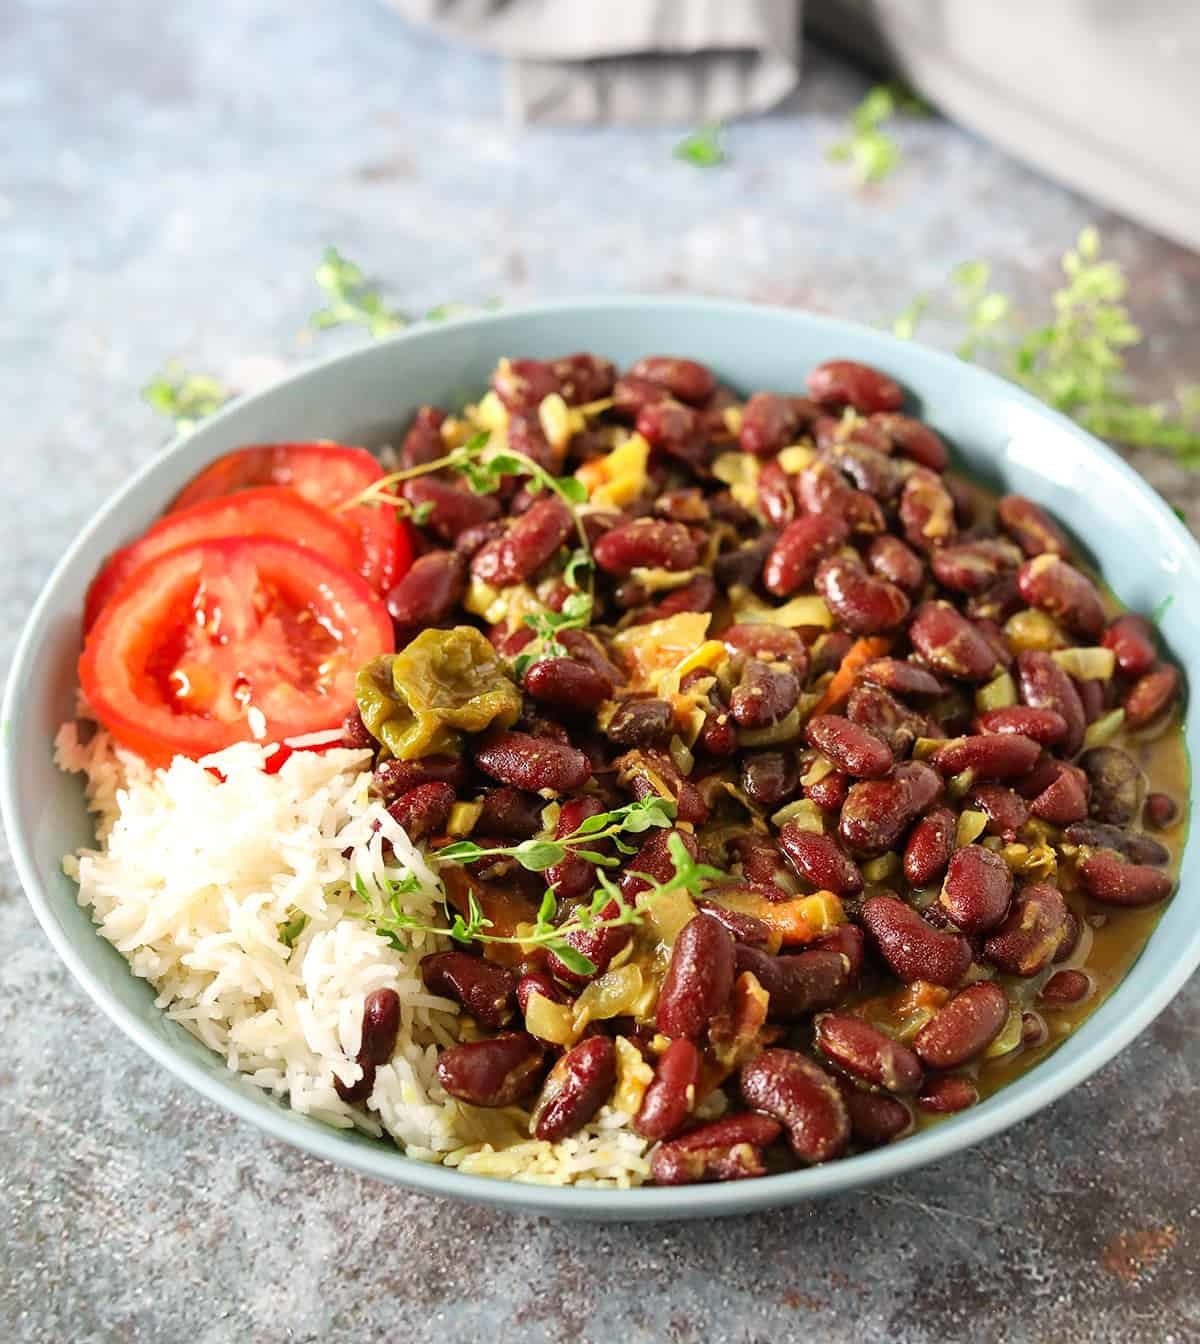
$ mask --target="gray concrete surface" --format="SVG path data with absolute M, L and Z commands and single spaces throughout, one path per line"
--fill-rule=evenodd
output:
M 812 57 L 802 95 L 777 115 L 729 134 L 730 164 L 710 173 L 671 161 L 672 131 L 516 132 L 503 126 L 494 66 L 411 33 L 371 0 L 7 1 L 0 9 L 0 455 L 0 658 L 7 660 L 21 619 L 62 548 L 106 494 L 164 439 L 164 427 L 138 400 L 139 385 L 170 354 L 244 386 L 314 352 L 299 334 L 316 299 L 310 273 L 326 241 L 371 267 L 403 306 L 618 290 L 710 292 L 803 306 L 880 322 L 964 257 L 987 256 L 1026 303 L 1047 292 L 1060 250 L 1093 218 L 1129 272 L 1148 343 L 1135 363 L 1147 396 L 1199 374 L 1200 259 L 1108 216 L 936 119 L 904 127 L 902 170 L 867 194 L 821 157 L 866 83 L 832 58 Z M 263 1139 L 173 1083 L 111 1028 L 69 979 L 37 928 L 4 857 L 0 910 L 0 1341 L 33 1341 L 594 1340 L 643 1341 L 1180 1341 L 1200 1338 L 1197 1201 L 1200 986 L 1194 982 L 1145 1036 L 1086 1086 L 985 1149 L 862 1194 L 722 1225 L 593 1228 L 502 1216 L 377 1186 Z M 1146 453 L 1136 463 L 1198 523 L 1198 478 Z M 316 343 L 324 351 L 357 337 L 333 332 Z

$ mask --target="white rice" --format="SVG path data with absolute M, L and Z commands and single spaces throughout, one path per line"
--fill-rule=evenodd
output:
M 554 1184 L 636 1185 L 649 1178 L 648 1143 L 628 1129 L 628 1116 L 606 1107 L 582 1133 L 553 1144 L 528 1138 L 528 1113 L 516 1107 L 492 1112 L 450 1099 L 435 1078 L 438 1047 L 458 1040 L 458 1006 L 425 990 L 418 961 L 441 943 L 433 935 L 413 934 L 400 952 L 353 911 L 363 908 L 352 888 L 356 878 L 378 892 L 386 881 L 417 877 L 420 890 L 404 897 L 405 909 L 425 922 L 439 922 L 440 892 L 424 856 L 369 792 L 370 752 L 340 749 L 295 752 L 275 775 L 263 773 L 264 748 L 247 742 L 198 763 L 178 756 L 168 768 L 155 770 L 114 744 L 108 733 L 69 723 L 60 732 L 55 747 L 60 768 L 84 775 L 89 808 L 97 817 L 97 845 L 63 860 L 100 932 L 157 991 L 157 1005 L 253 1082 L 330 1125 L 390 1135 L 411 1157 L 486 1175 Z M 395 988 L 403 1009 L 398 1044 L 390 1064 L 380 1068 L 366 1107 L 345 1104 L 332 1086 L 334 1072 L 347 1084 L 357 1079 L 363 1000 L 372 990 Z M 308 920 L 291 949 L 279 934 L 298 913 Z

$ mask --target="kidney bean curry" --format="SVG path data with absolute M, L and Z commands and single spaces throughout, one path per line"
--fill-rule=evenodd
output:
M 1050 516 L 1026 497 L 992 497 L 953 472 L 943 439 L 906 410 L 902 387 L 878 370 L 835 358 L 808 374 L 806 396 L 733 392 L 693 360 L 650 355 L 620 374 L 605 358 L 579 353 L 556 360 L 503 359 L 482 401 L 455 415 L 422 407 L 400 447 L 398 467 L 350 503 L 402 517 L 410 567 L 380 593 L 394 626 L 395 644 L 362 667 L 342 740 L 376 751 L 372 788 L 439 867 L 453 948 L 423 959 L 425 985 L 463 1005 L 461 1041 L 441 1051 L 437 1076 L 450 1096 L 480 1107 L 526 1106 L 534 1138 L 565 1139 L 611 1102 L 654 1147 L 651 1170 L 659 1184 L 736 1179 L 833 1159 L 895 1140 L 938 1117 L 965 1109 L 1037 1062 L 1103 1000 L 1137 956 L 1172 889 L 1183 842 L 1188 778 L 1179 720 L 1180 680 L 1145 617 L 1119 611 Z M 359 1099 L 396 1033 L 391 990 L 367 999 Z M 399 940 L 412 925 L 399 902 L 369 912 L 380 931 Z

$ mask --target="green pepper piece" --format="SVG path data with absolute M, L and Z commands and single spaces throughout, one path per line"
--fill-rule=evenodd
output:
M 461 733 L 479 733 L 491 726 L 510 727 L 521 711 L 521 696 L 487 638 L 473 627 L 461 626 L 449 630 L 433 629 L 423 631 L 400 652 L 375 659 L 359 671 L 355 693 L 365 726 L 394 757 L 403 760 L 461 750 Z

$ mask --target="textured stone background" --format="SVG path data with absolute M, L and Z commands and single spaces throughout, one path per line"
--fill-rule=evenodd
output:
M 327 241 L 374 269 L 403 306 L 618 290 L 716 292 L 882 321 L 966 256 L 993 258 L 1002 281 L 1031 304 L 1050 289 L 1061 249 L 1092 219 L 1133 278 L 1133 303 L 1149 337 L 1136 371 L 1147 396 L 1199 375 L 1200 259 L 1092 207 L 936 119 L 903 127 L 904 167 L 880 189 L 862 194 L 821 157 L 866 83 L 834 59 L 813 55 L 802 94 L 780 114 L 730 133 L 731 163 L 710 173 L 671 161 L 672 131 L 516 132 L 503 126 L 494 66 L 410 32 L 369 0 L 177 1 L 5 0 L 0 13 L 0 405 L 4 406 L 0 660 L 59 552 L 103 498 L 164 439 L 164 428 L 138 400 L 138 387 L 171 354 L 245 387 L 312 353 L 299 334 L 315 301 L 311 270 Z M 988 1147 L 860 1195 L 714 1226 L 595 1228 L 505 1217 L 376 1185 L 264 1140 L 171 1081 L 117 1034 L 73 985 L 39 932 L 4 859 L 0 908 L 0 1339 L 18 1341 L 307 1341 L 319 1339 L 720 1341 L 853 1340 L 1163 1341 L 1200 1339 L 1200 1222 L 1197 1207 L 1200 985 L 1193 983 L 1142 1039 L 1085 1086 Z M 1198 479 L 1147 453 L 1136 462 L 1198 524 Z

